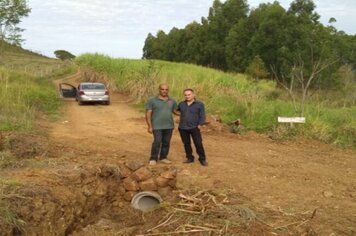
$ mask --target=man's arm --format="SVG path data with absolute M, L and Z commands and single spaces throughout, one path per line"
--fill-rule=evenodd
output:
M 146 122 L 148 126 L 148 132 L 151 133 L 152 133 L 152 124 L 151 120 L 152 116 L 152 112 L 151 110 L 147 110 L 145 116 Z
M 179 116 L 180 115 L 179 104 L 178 104 L 174 101 L 173 109 L 172 113 L 175 115 Z
M 179 116 L 180 115 L 180 111 L 177 109 L 178 110 L 173 110 L 173 114 Z
M 199 112 L 199 123 L 198 128 L 200 129 L 202 125 L 204 125 L 206 121 L 205 108 L 204 104 L 202 102 L 201 104 L 201 108 Z

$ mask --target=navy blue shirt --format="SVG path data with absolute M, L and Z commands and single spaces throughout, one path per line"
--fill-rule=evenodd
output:
M 204 105 L 202 102 L 195 100 L 192 104 L 188 105 L 186 101 L 183 101 L 178 104 L 178 109 L 180 112 L 180 119 L 179 128 L 182 129 L 186 130 L 195 128 L 199 125 L 201 125 L 205 123 L 205 110 Z

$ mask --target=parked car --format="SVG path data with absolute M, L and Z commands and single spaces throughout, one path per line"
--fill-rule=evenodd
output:
M 70 84 L 64 83 L 60 83 L 59 86 L 60 96 L 64 98 L 75 98 L 79 105 L 81 105 L 85 103 L 97 103 L 99 102 L 109 106 L 110 102 L 110 97 L 109 92 L 105 84 L 96 82 L 95 83 L 91 82 L 82 82 L 76 87 Z

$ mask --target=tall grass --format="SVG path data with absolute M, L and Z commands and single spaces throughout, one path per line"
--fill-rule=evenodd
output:
M 278 89 L 273 81 L 262 81 L 256 82 L 248 80 L 241 74 L 231 74 L 203 67 L 188 64 L 151 60 L 114 59 L 107 56 L 96 54 L 84 54 L 76 59 L 76 63 L 82 67 L 87 67 L 97 72 L 107 75 L 115 86 L 117 90 L 126 93 L 138 102 L 144 103 L 148 97 L 157 93 L 158 84 L 167 82 L 170 86 L 170 95 L 182 101 L 182 91 L 186 88 L 193 88 L 196 92 L 197 98 L 205 102 L 208 113 L 220 116 L 224 123 L 229 124 L 232 120 L 241 119 L 243 125 L 248 129 L 273 135 L 279 135 L 283 138 L 297 135 L 312 138 L 346 147 L 356 147 L 355 139 L 356 135 L 356 109 L 354 105 L 348 108 L 330 108 L 321 103 L 308 103 L 305 114 L 307 123 L 303 125 L 296 125 L 292 128 L 283 124 L 278 124 L 277 116 L 297 116 L 292 103 L 287 98 L 285 92 Z
M 13 72 L 27 74 L 36 77 L 46 77 L 51 76 L 58 71 L 62 71 L 66 68 L 71 68 L 71 63 L 66 61 L 62 61 L 58 59 L 50 58 L 34 52 L 23 49 L 20 47 L 12 45 L 0 40 L 0 66 L 5 68 Z
M 0 67 L 0 131 L 19 131 L 24 132 L 33 131 L 35 128 L 35 121 L 36 115 L 46 114 L 52 116 L 56 114 L 60 105 L 57 93 L 51 81 L 32 77 L 24 74 L 14 73 Z

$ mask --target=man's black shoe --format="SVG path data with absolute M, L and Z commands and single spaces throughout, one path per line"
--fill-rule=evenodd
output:
M 191 159 L 188 159 L 183 162 L 183 163 L 187 164 L 192 163 L 195 161 Z
M 203 166 L 208 166 L 208 162 L 204 160 L 199 162 L 201 163 L 200 164 Z

